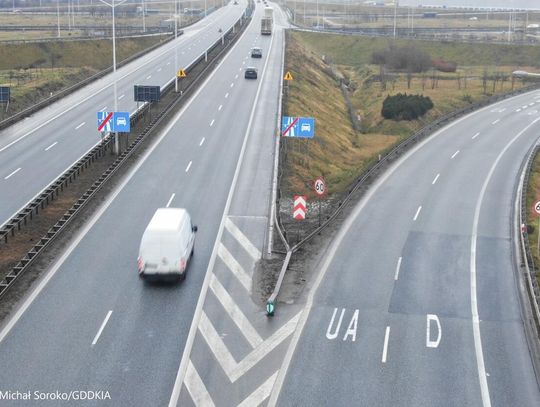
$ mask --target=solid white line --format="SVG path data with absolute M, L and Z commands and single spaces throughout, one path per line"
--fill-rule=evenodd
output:
M 258 261 L 261 257 L 261 252 L 252 243 L 241 231 L 231 220 L 229 217 L 228 217 L 225 223 L 225 227 L 227 230 L 241 245 L 249 254 L 253 259 L 254 261 Z
M 109 310 L 96 335 L 93 340 L 91 345 L 94 346 L 97 342 L 108 321 L 113 311 L 111 310 Z
M 79 124 L 75 129 L 77 130 L 86 124 L 86 122 L 83 122 Z
M 153 75 L 148 75 L 146 78 L 147 80 L 151 78 L 152 76 Z
M 19 168 L 17 169 L 4 178 L 6 180 L 8 179 L 15 174 L 21 170 L 21 168 Z
M 478 227 L 481 208 L 487 187 L 496 168 L 500 160 L 513 143 L 533 125 L 540 120 L 538 117 L 517 134 L 504 148 L 497 157 L 486 178 L 483 185 L 476 205 L 471 236 L 470 278 L 471 302 L 471 311 L 473 323 L 473 330 L 478 373 L 481 389 L 482 399 L 484 407 L 491 407 L 489 391 L 486 374 L 482 347 L 480 327 L 479 325 L 480 321 L 478 310 L 477 295 L 476 255 L 477 245 Z
M 228 92 L 225 94 L 225 98 L 228 98 L 229 94 Z
M 192 161 L 190 161 L 185 170 L 186 174 L 188 172 L 192 164 Z
M 438 173 L 432 182 L 432 185 L 434 185 L 437 181 L 440 175 L 440 173 Z
M 169 200 L 166 205 L 167 209 L 169 207 L 173 200 L 175 196 L 175 192 L 174 194 L 173 192 Z
M 390 330 L 390 326 L 387 326 L 386 329 L 384 341 L 382 357 L 382 363 L 386 363 L 387 357 L 387 353 L 388 345 Z
M 402 257 L 399 257 L 396 268 L 394 279 L 396 281 L 398 280 L 399 276 L 400 269 L 402 261 Z
M 124 94 L 120 96 L 119 95 L 118 100 L 120 100 L 126 96 Z
M 52 144 L 43 151 L 47 151 L 56 145 L 58 142 L 55 142 Z
M 451 159 L 453 159 L 459 154 L 460 150 L 457 150 L 451 157 Z
M 472 139 L 474 139 L 480 135 L 480 132 L 477 132 L 476 134 L 472 136 Z
M 216 407 L 202 380 L 191 361 L 189 361 L 186 371 L 185 385 L 196 407 L 197 406 L 201 406 Z
M 222 109 L 223 105 L 221 105 L 218 107 L 218 111 L 220 111 Z
M 202 146 L 205 141 L 205 137 L 203 137 L 200 142 L 199 146 Z
M 212 278 L 209 286 L 223 307 L 225 311 L 230 317 L 239 329 L 242 334 L 252 347 L 253 348 L 261 344 L 263 340 L 257 331 L 228 292 L 222 285 L 213 272 L 212 274 Z
M 210 123 L 210 127 L 212 127 L 215 121 L 214 118 Z
M 492 126 L 493 125 L 497 124 L 500 120 L 501 119 L 496 119 L 496 120 L 492 122 Z
M 422 206 L 419 206 L 413 219 L 413 221 L 416 221 L 419 215 L 422 208 Z

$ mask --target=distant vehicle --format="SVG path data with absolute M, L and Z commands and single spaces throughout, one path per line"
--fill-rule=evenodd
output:
M 258 47 L 253 47 L 251 50 L 251 57 L 254 58 L 262 58 L 262 49 Z
M 540 25 L 538 24 L 528 24 L 526 28 L 529 29 L 535 29 L 540 28 Z
M 234 5 L 238 5 L 238 2 L 235 0 L 234 3 Z
M 264 15 L 261 19 L 261 35 L 271 35 L 272 33 L 273 19 L 273 8 L 265 5 L 264 10 Z
M 302 123 L 301 127 L 301 131 L 303 132 L 305 131 L 309 132 L 311 131 L 311 127 L 309 123 Z
M 188 263 L 194 252 L 194 243 L 197 226 L 192 225 L 192 221 L 186 209 L 180 208 L 158 208 L 146 228 L 142 236 L 137 263 L 139 276 L 146 279 L 161 280 L 172 280 L 185 279 Z
M 257 79 L 257 69 L 254 67 L 247 67 L 245 70 L 245 79 Z
M 118 117 L 116 120 L 116 124 L 119 125 L 121 125 L 126 126 L 127 124 L 126 118 L 124 117 Z

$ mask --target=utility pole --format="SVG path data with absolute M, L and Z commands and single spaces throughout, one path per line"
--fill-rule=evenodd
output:
M 398 0 L 394 0 L 394 15 L 393 32 L 393 37 L 395 40 L 396 36 L 396 26 L 397 8 Z
M 59 0 L 57 0 L 57 35 L 59 39 L 61 35 L 60 32 L 60 21 L 59 4 Z

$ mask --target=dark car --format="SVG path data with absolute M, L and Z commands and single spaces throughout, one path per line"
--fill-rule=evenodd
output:
M 246 68 L 245 69 L 245 78 L 248 79 L 257 79 L 257 69 L 254 67 L 248 67 Z
M 262 49 L 258 47 L 253 47 L 251 50 L 251 57 L 254 58 L 262 58 Z

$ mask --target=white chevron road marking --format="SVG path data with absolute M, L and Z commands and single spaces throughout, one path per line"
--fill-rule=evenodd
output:
M 184 382 L 189 393 L 192 399 L 196 406 L 214 407 L 215 405 L 204 384 L 198 373 L 191 362 L 189 361 L 186 372 L 186 376 Z
M 225 310 L 229 315 L 246 339 L 253 348 L 261 344 L 263 340 L 247 318 L 226 290 L 219 281 L 217 277 L 213 273 L 209 286 Z
M 277 377 L 278 371 L 277 371 L 271 376 L 248 397 L 237 406 L 240 407 L 248 407 L 259 406 L 264 400 L 268 398 L 271 392 L 273 386 Z
M 225 227 L 235 238 L 250 255 L 255 261 L 259 260 L 261 257 L 261 252 L 251 242 L 240 230 L 231 220 L 230 218 L 226 218 Z
M 242 267 L 221 242 L 220 241 L 218 251 L 218 255 L 232 272 L 248 292 L 251 292 L 251 287 L 252 281 L 250 277 L 244 270 Z
M 199 324 L 199 331 L 232 384 L 241 377 L 281 343 L 293 332 L 298 322 L 301 313 L 299 313 L 263 342 L 250 353 L 241 361 L 237 363 L 210 321 L 203 310 Z

